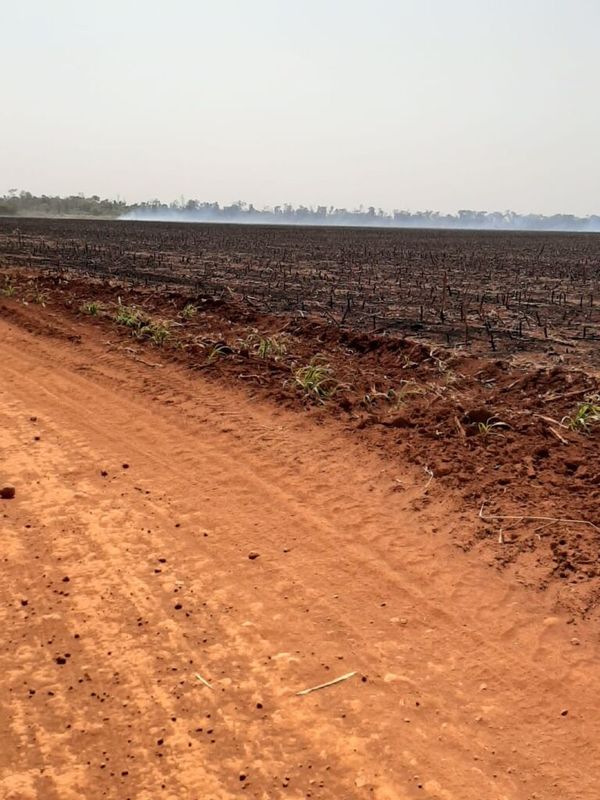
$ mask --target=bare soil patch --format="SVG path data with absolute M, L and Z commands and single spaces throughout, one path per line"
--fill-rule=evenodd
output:
M 483 798 L 597 800 L 600 770 L 600 726 L 592 699 L 599 694 L 597 621 L 564 609 L 566 605 L 592 618 L 595 577 L 584 573 L 583 554 L 594 547 L 593 528 L 523 521 L 512 530 L 478 520 L 481 499 L 489 513 L 534 510 L 567 517 L 594 513 L 592 479 L 564 471 L 565 457 L 594 465 L 594 438 L 559 428 L 568 445 L 547 433 L 547 422 L 518 414 L 524 403 L 557 418 L 594 387 L 593 377 L 579 371 L 530 368 L 432 350 L 430 345 L 343 330 L 316 320 L 258 314 L 243 303 L 31 273 L 9 273 L 14 292 L 0 300 L 0 483 L 15 486 L 15 497 L 1 500 L 0 796 L 9 800 L 260 798 L 479 800 Z M 322 396 L 299 385 L 295 375 L 318 354 L 331 371 Z M 478 432 L 489 412 L 512 427 Z M 259 348 L 267 338 L 285 336 L 285 350 Z M 575 569 L 566 569 L 554 541 Z
M 79 333 L 66 332 L 59 321 L 62 314 L 93 327 L 96 337 L 141 365 L 159 370 L 165 361 L 182 364 L 224 387 L 241 385 L 248 395 L 306 414 L 316 423 L 337 420 L 348 434 L 395 463 L 416 465 L 428 490 L 417 504 L 424 505 L 437 493 L 450 490 L 461 498 L 464 515 L 453 531 L 454 542 L 465 550 L 475 549 L 492 566 L 509 571 L 517 581 L 548 590 L 562 605 L 579 614 L 594 614 L 600 600 L 600 473 L 599 424 L 576 425 L 577 412 L 585 401 L 596 402 L 600 388 L 596 372 L 561 364 L 541 364 L 537 356 L 492 358 L 404 338 L 354 331 L 315 318 L 260 313 L 230 294 L 218 298 L 133 286 L 114 279 L 110 282 L 11 271 L 4 278 L 16 293 L 2 300 L 2 314 L 39 333 L 78 342 Z M 316 389 L 305 377 L 317 367 Z

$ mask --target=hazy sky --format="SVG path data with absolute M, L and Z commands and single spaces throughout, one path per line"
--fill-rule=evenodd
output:
M 212 0 L 139 0 L 0 0 L 0 193 L 14 187 L 40 193 L 120 195 L 129 201 L 158 197 L 168 201 L 180 196 L 225 202 L 239 199 L 262 204 L 295 203 L 453 211 L 462 208 L 587 214 L 600 211 L 600 45 L 600 0 Z

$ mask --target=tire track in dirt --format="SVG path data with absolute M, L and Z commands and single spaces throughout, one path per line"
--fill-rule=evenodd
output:
M 87 594 L 83 596 L 81 604 L 76 602 L 69 610 L 69 615 L 73 615 L 80 621 L 76 628 L 82 628 L 91 619 L 101 617 L 103 604 L 108 601 L 117 614 L 124 608 L 135 624 L 136 619 L 153 628 L 162 627 L 167 635 L 159 650 L 150 642 L 133 640 L 115 621 L 115 615 L 104 613 L 104 623 L 94 635 L 94 643 L 98 656 L 110 654 L 111 660 L 115 659 L 110 646 L 117 639 L 127 654 L 117 674 L 136 672 L 146 675 L 161 674 L 161 662 L 183 664 L 191 663 L 192 647 L 180 634 L 181 625 L 173 624 L 174 609 L 173 585 L 179 593 L 182 582 L 173 578 L 168 581 L 170 590 L 165 589 L 162 597 L 155 590 L 151 598 L 144 595 L 147 588 L 145 583 L 132 580 L 138 571 L 127 552 L 113 542 L 102 541 L 102 532 L 110 529 L 119 530 L 124 524 L 135 525 L 137 513 L 112 512 L 101 505 L 96 514 L 98 522 L 91 521 L 87 527 L 86 549 L 82 547 L 70 537 L 61 543 L 56 558 L 63 558 L 66 550 L 75 551 L 72 555 L 80 568 L 79 581 L 94 580 L 101 602 L 91 603 Z M 150 686 L 129 681 L 129 693 L 133 698 L 133 717 L 144 715 L 144 725 L 150 727 L 160 739 L 164 736 L 165 720 L 173 721 L 177 705 L 170 696 L 171 692 L 154 685 Z M 185 750 L 180 750 L 172 766 L 173 774 L 179 776 L 179 785 L 175 787 L 179 793 L 198 783 L 199 772 L 196 752 L 185 759 Z M 46 490 L 55 499 L 61 497 L 63 505 L 69 506 L 81 499 L 76 497 L 75 493 L 68 497 L 62 489 L 60 480 L 46 480 Z M 119 563 L 119 567 L 108 570 L 117 573 L 116 577 L 119 582 L 129 575 L 125 592 L 107 574 L 103 575 L 99 565 Z M 61 451 L 57 446 L 54 451 L 46 446 L 44 457 L 59 469 L 66 469 L 67 465 L 61 463 Z M 152 796 L 152 787 L 161 786 L 160 772 L 155 770 L 144 777 L 148 785 L 148 796 Z M 213 796 L 221 796 L 217 781 L 209 782 L 210 774 L 201 774 L 203 791 L 207 791 L 209 786 Z M 56 754 L 46 749 L 43 736 L 36 736 L 45 762 L 50 763 L 56 759 Z M 89 733 L 90 723 L 78 718 L 71 726 L 82 732 Z M 54 632 L 55 639 L 64 641 L 73 637 L 72 631 L 60 630 Z M 82 570 L 81 565 L 86 565 L 85 550 L 91 546 L 94 552 L 93 564 Z M 55 522 L 68 527 L 70 519 L 68 514 L 55 517 Z M 39 672 L 34 672 L 31 679 L 43 683 L 50 676 Z M 220 635 L 213 630 L 214 641 L 227 641 L 227 630 Z M 200 696 L 206 695 L 206 690 L 199 689 L 193 682 L 191 693 Z M 149 713 L 148 704 L 144 700 L 149 694 L 152 702 L 152 721 L 148 720 Z M 181 781 L 187 771 L 196 777 L 191 782 Z M 156 522 L 155 508 L 149 508 L 147 514 Z M 173 748 L 176 731 L 170 730 L 169 739 Z M 83 668 L 86 677 L 93 669 L 86 663 Z M 195 566 L 200 572 L 205 565 L 196 559 Z M 220 769 L 227 766 L 227 758 L 220 758 Z M 215 601 L 210 616 L 222 606 Z M 163 605 L 157 617 L 156 599 Z M 188 666 L 188 671 L 193 677 L 193 666 Z M 76 764 L 76 753 L 72 753 L 72 762 Z M 147 744 L 149 751 L 154 748 L 149 740 Z M 205 709 L 197 716 L 205 718 Z M 210 693 L 208 708 L 213 706 Z M 209 661 L 214 660 L 209 648 Z M 69 451 L 70 461 L 74 451 Z M 129 767 L 128 777 L 133 773 Z M 96 496 L 95 501 L 103 502 Z M 171 670 L 180 668 L 169 666 Z M 205 727 L 211 728 L 212 722 Z M 161 563 L 157 558 L 154 563 Z M 81 746 L 78 741 L 78 752 Z
M 421 512 L 422 480 L 403 470 L 404 493 L 390 491 L 392 470 L 349 445 L 333 428 L 320 429 L 282 412 L 275 421 L 285 429 L 275 451 L 263 437 L 273 419 L 269 410 L 170 368 L 150 373 L 90 342 L 78 347 L 36 339 L 0 322 L 6 346 L 2 360 L 2 449 L 20 487 L 17 501 L 0 507 L 8 515 L 9 545 L 4 604 L 13 639 L 67 642 L 80 630 L 81 664 L 97 666 L 92 682 L 72 671 L 73 695 L 62 684 L 78 657 L 74 651 L 60 668 L 32 648 L 2 654 L 5 664 L 17 662 L 3 699 L 3 713 L 14 722 L 2 772 L 6 797 L 152 797 L 157 796 L 251 797 L 596 797 L 598 785 L 597 723 L 585 708 L 585 695 L 598 690 L 592 641 L 573 648 L 564 619 L 550 614 L 539 599 L 444 545 L 442 535 L 453 503 L 432 498 Z M 21 587 L 59 586 L 63 570 L 69 569 L 68 599 L 60 595 L 36 632 L 13 615 Z M 367 676 L 302 699 L 292 693 L 351 669 Z M 56 692 L 51 702 L 28 696 L 21 677 Z M 30 414 L 38 415 L 41 441 L 31 444 Z M 213 692 L 197 685 L 195 670 L 213 682 Z M 246 558 L 251 548 L 262 554 L 255 562 Z

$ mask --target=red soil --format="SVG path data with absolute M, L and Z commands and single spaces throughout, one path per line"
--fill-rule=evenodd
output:
M 0 300 L 1 478 L 17 487 L 15 499 L 0 501 L 5 546 L 0 604 L 3 628 L 0 745 L 0 798 L 31 799 L 284 797 L 473 800 L 482 798 L 596 800 L 600 791 L 600 725 L 590 700 L 599 694 L 597 617 L 599 433 L 576 433 L 559 425 L 583 397 L 597 391 L 597 378 L 580 369 L 436 351 L 420 343 L 354 333 L 315 320 L 259 315 L 235 303 L 198 303 L 200 313 L 186 321 L 180 313 L 188 298 L 81 281 L 24 278 L 21 272 L 9 278 L 16 293 Z M 118 298 L 172 324 L 164 347 L 132 338 L 113 318 Z M 306 397 L 293 378 L 295 370 L 319 353 L 340 387 L 324 404 Z M 247 342 L 253 328 L 263 335 L 285 332 L 287 353 L 262 360 Z M 481 503 L 485 514 L 579 519 L 579 523 L 480 520 Z M 351 672 L 354 677 L 305 697 L 295 693 Z M 82 314 L 79 306 L 95 297 L 104 305 L 98 318 Z M 481 433 L 489 419 L 508 424 Z

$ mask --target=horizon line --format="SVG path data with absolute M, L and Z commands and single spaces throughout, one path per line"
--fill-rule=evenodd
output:
M 600 213 L 583 216 L 562 212 L 553 214 L 521 213 L 510 210 L 500 211 L 486 211 L 462 208 L 455 212 L 428 210 L 411 211 L 404 209 L 385 210 L 380 207 L 360 205 L 353 209 L 331 205 L 310 205 L 285 203 L 259 208 L 252 203 L 238 200 L 226 205 L 216 201 L 201 201 L 181 196 L 167 204 L 157 198 L 133 203 L 128 203 L 117 195 L 116 199 L 102 198 L 98 195 L 34 195 L 30 192 L 13 190 L 0 197 L 0 215 L 16 217 L 96 217 L 136 221 L 264 224 L 357 227 L 499 230 L 520 230 L 570 232 L 600 232 Z

